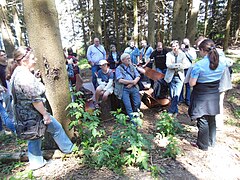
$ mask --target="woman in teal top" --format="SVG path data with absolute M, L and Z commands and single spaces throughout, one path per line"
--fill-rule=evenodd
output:
M 189 83 L 193 88 L 192 94 L 191 95 L 190 104 L 188 112 L 192 120 L 197 120 L 197 126 L 199 130 L 198 132 L 197 143 L 190 143 L 202 150 L 208 150 L 208 146 L 214 146 L 216 141 L 216 126 L 215 115 L 219 114 L 219 83 L 223 73 L 227 65 L 224 57 L 220 57 L 216 49 L 215 45 L 213 41 L 209 39 L 205 39 L 199 46 L 200 54 L 203 58 L 203 59 L 197 62 L 194 66 L 191 72 Z

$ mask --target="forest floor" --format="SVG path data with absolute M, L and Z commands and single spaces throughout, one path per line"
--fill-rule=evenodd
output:
M 159 179 L 190 179 L 227 180 L 240 180 L 240 82 L 240 74 L 239 71 L 233 74 L 233 88 L 226 93 L 224 103 L 225 124 L 222 130 L 217 132 L 217 139 L 216 146 L 206 151 L 200 150 L 190 145 L 190 142 L 195 141 L 197 136 L 197 131 L 196 122 L 191 122 L 187 114 L 187 106 L 184 104 L 180 104 L 179 107 L 180 111 L 177 117 L 178 121 L 187 128 L 187 132 L 178 136 L 177 136 L 180 148 L 182 153 L 176 159 L 166 158 L 162 158 L 160 147 L 161 142 L 155 142 L 156 146 L 152 149 L 150 154 L 151 164 L 156 165 L 162 169 Z M 80 179 L 87 180 L 124 179 L 122 180 L 133 179 L 144 180 L 153 179 L 150 172 L 133 167 L 126 168 L 124 175 L 117 174 L 112 171 L 105 168 L 97 169 L 90 168 L 81 164 L 78 159 L 73 157 L 69 158 L 51 159 L 47 165 L 39 170 L 35 170 L 29 178 L 35 177 L 37 179 Z M 149 108 L 142 103 L 141 106 L 141 110 L 144 114 L 143 121 L 143 126 L 140 130 L 147 134 L 156 134 L 156 129 L 155 124 L 162 109 L 160 108 Z M 15 162 L 15 164 L 11 170 L 5 168 L 11 163 L 0 163 L 0 180 L 4 177 L 8 178 L 14 175 L 18 172 L 24 171 L 29 168 L 27 163 L 20 164 L 18 168 Z M 26 146 L 21 147 L 21 142 L 13 142 L 10 137 L 3 139 L 0 135 L 0 153 L 22 149 L 26 151 Z M 115 123 L 113 120 L 111 121 L 103 121 L 101 125 L 107 129 L 111 129 Z M 238 70 L 240 69 L 239 60 L 236 64 Z

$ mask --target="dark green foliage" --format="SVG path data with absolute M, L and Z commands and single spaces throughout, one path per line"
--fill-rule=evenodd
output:
M 156 127 L 158 132 L 164 136 L 175 135 L 183 132 L 183 130 L 184 130 L 182 125 L 174 118 L 169 116 L 170 115 L 166 112 L 164 112 L 160 114 L 160 117 L 158 122 L 157 120 Z

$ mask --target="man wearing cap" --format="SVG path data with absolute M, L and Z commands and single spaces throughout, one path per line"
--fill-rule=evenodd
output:
M 140 78 L 140 75 L 135 67 L 132 65 L 130 55 L 126 53 L 122 53 L 121 58 L 120 57 L 122 64 L 117 67 L 116 70 L 116 80 L 115 84 L 114 93 L 118 98 L 122 100 L 126 109 L 126 111 L 131 120 L 133 116 L 132 112 L 137 112 L 140 107 L 141 101 L 138 86 L 137 84 Z M 131 105 L 131 101 L 133 102 Z
M 112 71 L 108 66 L 108 62 L 105 60 L 100 60 L 99 63 L 100 69 L 97 74 L 97 81 L 98 85 L 96 89 L 95 98 L 95 107 L 98 108 L 99 108 L 99 100 L 100 96 L 102 96 L 102 100 L 105 101 L 106 101 L 109 95 L 113 93 L 113 83 L 114 75 Z
M 92 74 L 92 82 L 95 89 L 97 88 L 97 79 L 95 73 L 97 73 L 100 68 L 99 65 L 99 61 L 105 59 L 106 59 L 106 52 L 104 48 L 100 43 L 99 39 L 98 38 L 94 38 L 94 44 L 89 46 L 87 52 L 87 57 L 88 61 L 91 66 Z

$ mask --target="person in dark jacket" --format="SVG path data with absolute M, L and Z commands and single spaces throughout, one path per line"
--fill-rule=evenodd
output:
M 115 68 L 119 65 L 120 61 L 120 54 L 117 52 L 116 47 L 115 45 L 111 45 L 110 48 L 110 53 L 107 60 L 110 65 L 110 69 L 117 69 Z

